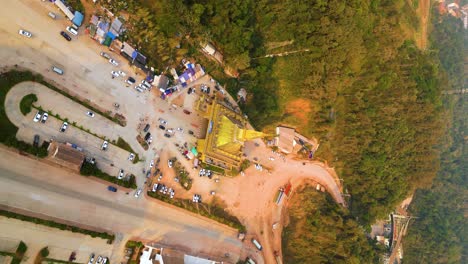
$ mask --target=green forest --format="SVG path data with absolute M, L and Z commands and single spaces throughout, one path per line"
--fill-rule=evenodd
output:
M 336 204 L 328 194 L 317 192 L 312 186 L 308 186 L 303 189 L 298 191 L 293 197 L 290 202 L 289 213 L 290 223 L 283 231 L 282 241 L 283 251 L 283 259 L 284 263 L 311 263 L 332 263 L 336 264 L 343 263 L 379 263 L 379 256 L 383 249 L 377 247 L 375 243 L 370 243 L 365 236 L 363 228 L 354 219 L 347 210 Z
M 368 226 L 377 219 L 385 218 L 396 205 L 416 189 L 430 187 L 440 167 L 440 155 L 447 153 L 440 148 L 440 138 L 446 133 L 448 125 L 442 92 L 452 82 L 443 69 L 450 71 L 460 67 L 452 62 L 459 54 L 434 46 L 424 52 L 415 45 L 413 33 L 419 26 L 419 19 L 415 11 L 419 1 L 391 0 L 315 0 L 309 1 L 277 0 L 118 0 L 106 5 L 114 12 L 130 13 L 129 30 L 124 39 L 133 43 L 149 58 L 149 64 L 159 70 L 178 66 L 182 58 L 195 59 L 234 96 L 241 87 L 247 89 L 248 97 L 242 109 L 256 129 L 270 132 L 279 123 L 295 126 L 304 135 L 319 138 L 320 147 L 315 157 L 328 162 L 344 180 L 344 188 L 350 195 L 348 200 L 349 212 L 334 212 L 336 219 L 348 219 L 350 225 Z M 212 43 L 223 55 L 224 65 L 219 65 L 203 56 L 200 51 L 200 43 Z M 444 31 L 436 31 L 436 38 L 451 41 Z M 356 252 L 343 252 L 337 255 L 358 256 Z M 269 56 L 284 52 L 295 52 L 285 56 Z M 235 78 L 224 73 L 225 68 L 235 74 Z M 364 251 L 364 240 L 355 245 Z M 327 219 L 327 210 L 319 218 Z
M 445 137 L 442 145 L 441 168 L 431 187 L 426 189 L 417 190 L 413 201 L 409 209 L 411 214 L 416 217 L 409 229 L 408 237 L 404 240 L 405 263 L 468 263 L 467 240 L 468 234 L 466 216 L 466 198 L 468 194 L 468 181 L 467 177 L 468 165 L 468 150 L 466 146 L 468 112 L 467 95 L 449 95 L 444 97 L 444 105 L 449 111 L 448 115 L 451 127 Z M 442 68 L 446 75 L 449 90 L 458 90 L 464 87 L 464 42 L 468 41 L 460 20 L 449 16 L 441 18 L 434 14 L 434 30 L 432 34 L 433 47 L 439 51 L 437 55 L 440 59 Z

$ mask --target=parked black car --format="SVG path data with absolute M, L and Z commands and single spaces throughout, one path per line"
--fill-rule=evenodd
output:
M 150 127 L 150 126 L 148 123 L 144 128 L 143 132 L 144 130 L 144 132 L 148 132 L 148 131 Z
M 147 140 L 152 136 L 150 135 L 152 134 L 148 133 L 146 134 L 144 139 Z
M 108 190 L 113 192 L 117 192 L 117 188 L 116 188 L 112 186 L 108 186 L 107 190 L 108 188 Z
M 38 147 L 39 146 L 39 142 L 40 138 L 39 135 L 35 135 L 34 138 L 33 145 L 34 147 Z
M 166 129 L 165 126 L 161 125 L 159 125 L 159 127 L 160 129 L 165 130 Z
M 71 41 L 72 39 L 71 38 L 66 32 L 62 31 L 60 33 L 67 41 Z

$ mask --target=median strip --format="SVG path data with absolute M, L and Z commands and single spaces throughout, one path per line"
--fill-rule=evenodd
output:
M 187 210 L 200 215 L 211 219 L 236 229 L 241 233 L 245 233 L 246 227 L 241 223 L 237 217 L 230 214 L 214 200 L 211 204 L 194 203 L 190 200 L 186 199 L 171 198 L 158 192 L 147 191 L 147 196 L 158 199 L 162 201 L 176 206 Z
M 112 244 L 115 238 L 115 236 L 105 232 L 99 232 L 73 226 L 65 224 L 59 223 L 49 220 L 45 220 L 40 218 L 28 216 L 0 209 L 0 215 L 9 218 L 17 219 L 23 221 L 29 222 L 59 229 L 61 230 L 70 231 L 74 233 L 79 233 L 91 236 L 92 237 L 98 237 L 107 240 L 108 244 Z

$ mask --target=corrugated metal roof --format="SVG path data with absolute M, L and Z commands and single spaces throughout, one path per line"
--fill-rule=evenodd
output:
M 56 0 L 55 3 L 56 6 L 71 20 L 73 20 L 74 16 L 74 15 L 68 8 L 61 0 Z

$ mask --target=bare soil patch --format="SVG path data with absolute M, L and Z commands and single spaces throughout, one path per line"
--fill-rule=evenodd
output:
M 311 102 L 305 99 L 300 98 L 291 101 L 287 103 L 286 108 L 286 113 L 292 115 L 300 120 L 300 122 L 298 123 L 307 124 L 308 120 L 308 114 L 312 111 Z

